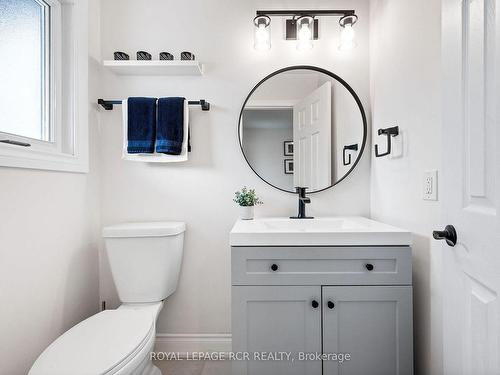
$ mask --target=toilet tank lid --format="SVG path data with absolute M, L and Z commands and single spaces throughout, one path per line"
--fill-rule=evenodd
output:
M 106 238 L 127 237 L 155 237 L 170 236 L 180 234 L 186 230 L 186 224 L 183 222 L 143 222 L 139 223 L 125 223 L 104 227 L 101 235 Z

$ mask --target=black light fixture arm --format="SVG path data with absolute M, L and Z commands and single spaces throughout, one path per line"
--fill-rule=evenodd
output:
M 394 137 L 399 135 L 399 126 L 394 126 L 396 127 L 392 127 L 383 129 L 378 129 L 378 135 L 386 135 L 387 137 L 387 151 L 384 153 L 379 153 L 379 149 L 378 145 L 375 145 L 375 156 L 378 157 L 382 157 L 390 154 L 392 151 L 391 137 Z
M 116 105 L 120 105 L 122 104 L 122 100 L 108 100 L 98 99 L 97 103 L 102 106 L 105 110 L 113 110 L 115 104 Z M 190 105 L 200 105 L 202 110 L 205 111 L 209 111 L 210 109 L 210 103 L 203 99 L 201 99 L 197 101 L 188 101 L 189 106 Z
M 257 16 L 268 16 L 270 17 L 275 16 L 346 16 L 355 14 L 355 10 L 257 10 L 256 13 Z
M 319 36 L 319 21 L 317 17 L 327 16 L 340 17 L 339 24 L 343 28 L 348 24 L 352 26 L 357 22 L 358 17 L 355 13 L 355 10 L 349 9 L 296 9 L 280 10 L 277 9 L 273 10 L 257 10 L 254 22 L 257 27 L 263 23 L 267 28 L 271 23 L 271 17 L 287 17 L 286 22 L 285 40 L 297 40 L 297 27 L 301 24 L 300 20 L 304 20 L 303 24 L 307 25 L 310 29 L 312 24 L 313 26 L 311 31 L 313 35 L 312 39 L 317 40 Z

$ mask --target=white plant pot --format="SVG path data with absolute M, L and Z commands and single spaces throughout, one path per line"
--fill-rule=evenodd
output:
M 243 220 L 252 220 L 254 217 L 254 206 L 240 206 L 240 218 Z

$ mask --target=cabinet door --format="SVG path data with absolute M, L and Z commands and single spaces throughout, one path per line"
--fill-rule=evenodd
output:
M 411 286 L 343 286 L 339 287 L 323 287 L 323 354 L 334 353 L 350 354 L 350 360 L 341 364 L 337 361 L 327 360 L 323 361 L 324 370 L 323 375 L 360 375 L 364 374 L 377 375 L 409 375 L 413 373 L 412 336 L 412 291 Z
M 250 361 L 233 361 L 232 375 L 322 375 L 321 361 L 298 361 L 299 352 L 321 352 L 321 286 L 233 286 L 232 291 L 232 334 L 233 352 L 248 352 L 250 356 Z M 296 360 L 260 360 L 255 358 L 253 354 L 262 352 L 271 353 L 283 352 L 290 353 Z M 317 305 L 312 303 L 317 300 Z

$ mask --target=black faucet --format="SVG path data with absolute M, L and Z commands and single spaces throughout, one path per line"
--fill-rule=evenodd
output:
M 306 197 L 306 187 L 296 187 L 296 191 L 298 195 L 299 199 L 298 206 L 298 215 L 289 218 L 294 219 L 313 219 L 313 217 L 308 217 L 306 214 L 306 207 L 305 205 L 310 203 L 311 201 L 309 197 Z

